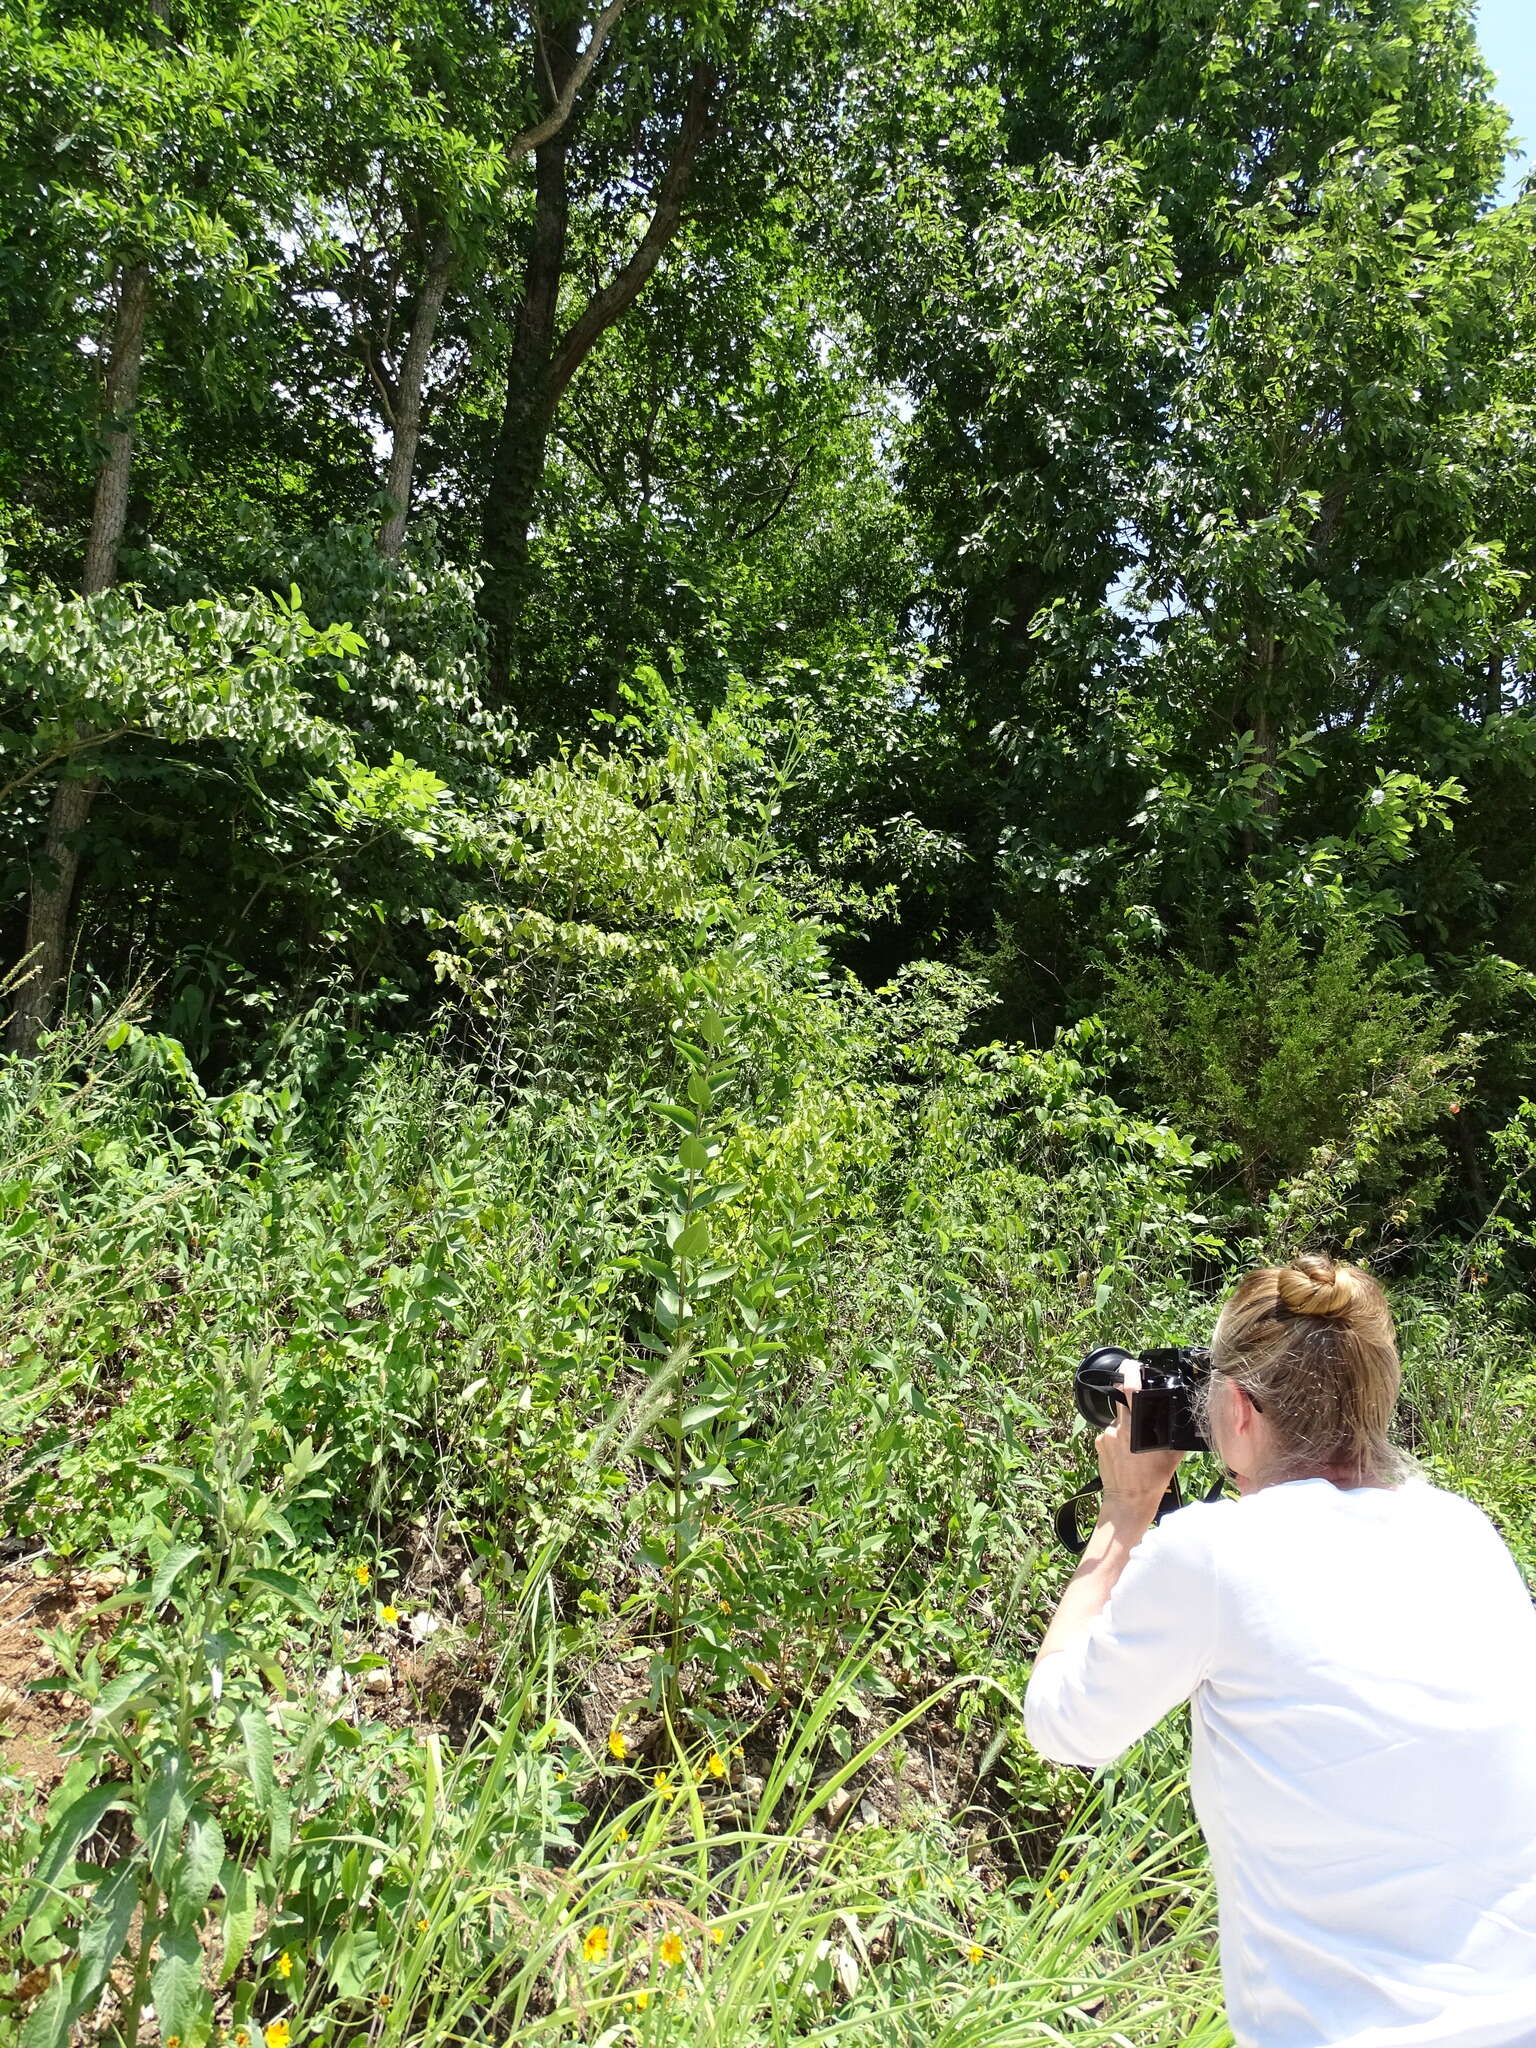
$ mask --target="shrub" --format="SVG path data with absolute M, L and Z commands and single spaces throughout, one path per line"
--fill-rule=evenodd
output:
M 1127 953 L 1112 970 L 1106 1020 L 1127 1045 L 1127 1062 L 1141 1092 L 1178 1125 L 1235 1162 L 1246 1195 L 1260 1203 L 1294 1176 L 1350 1158 L 1347 1213 L 1382 1205 L 1400 1230 L 1438 1188 L 1447 1108 L 1467 1087 L 1473 1047 L 1453 1041 L 1451 1008 L 1416 981 L 1412 963 L 1382 955 L 1380 931 L 1358 910 L 1320 905 L 1316 922 L 1304 921 L 1292 902 L 1261 889 L 1224 965 L 1214 968 L 1182 956 L 1167 960 Z

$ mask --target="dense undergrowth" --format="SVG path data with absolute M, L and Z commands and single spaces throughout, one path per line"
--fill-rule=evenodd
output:
M 1409 1371 L 1404 1429 L 1429 1472 L 1486 1503 L 1531 1571 L 1536 1375 L 1521 1290 L 1532 1144 L 1524 1112 L 1498 1140 L 1489 1222 L 1449 1253 L 1369 1232 L 1359 1196 L 1442 1072 L 1414 1040 L 1383 1049 L 1338 1139 L 1257 1200 L 1189 1137 L 1116 1101 L 1112 1041 L 1091 1021 L 1041 1051 L 979 1042 L 985 991 L 952 969 L 916 967 L 876 994 L 838 977 L 786 871 L 684 748 L 661 762 L 594 757 L 549 767 L 526 788 L 493 886 L 445 932 L 439 969 L 463 999 L 435 1037 L 370 1042 L 319 1014 L 211 1094 L 174 1041 L 139 1026 L 130 1007 L 66 1025 L 43 1058 L 0 1074 L 6 1377 L 0 1398 L 11 1583 L 97 1589 L 39 1652 L 57 1783 L 5 1782 L 6 2019 L 27 2048 L 86 2037 L 251 2043 L 529 2041 L 1222 2043 L 1212 1906 L 1169 1729 L 1097 1782 L 1046 1768 L 1024 1746 L 1018 1709 L 1032 1648 L 1064 1573 L 1049 1517 L 1090 1456 L 1067 1397 L 1072 1361 L 1096 1339 L 1199 1339 L 1229 1274 L 1264 1251 L 1353 1238 L 1394 1275 Z

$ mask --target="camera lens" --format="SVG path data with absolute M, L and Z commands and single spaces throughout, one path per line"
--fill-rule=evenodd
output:
M 1102 1347 L 1087 1356 L 1077 1368 L 1074 1380 L 1074 1398 L 1079 1411 L 1086 1423 L 1096 1430 L 1108 1429 L 1113 1426 L 1124 1400 L 1120 1393 L 1124 1365 L 1132 1362 L 1132 1355 L 1117 1347 Z

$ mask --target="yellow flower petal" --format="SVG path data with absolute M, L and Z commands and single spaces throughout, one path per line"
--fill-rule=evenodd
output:
M 585 1936 L 583 1943 L 583 1958 L 589 1963 L 599 1963 L 607 1958 L 610 1948 L 610 1931 L 607 1926 L 599 1924 L 592 1927 Z

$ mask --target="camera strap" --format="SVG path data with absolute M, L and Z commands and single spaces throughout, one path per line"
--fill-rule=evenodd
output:
M 1079 1507 L 1102 1491 L 1102 1480 L 1096 1477 L 1088 1486 L 1058 1506 L 1053 1518 L 1056 1535 L 1064 1548 L 1073 1556 L 1080 1556 L 1086 1547 L 1088 1536 L 1082 1532 L 1079 1520 Z M 1154 1518 L 1155 1524 L 1185 1504 L 1176 1473 L 1171 1480 Z M 1202 1497 L 1209 1504 L 1221 1497 L 1226 1483 L 1224 1475 L 1217 1478 Z

